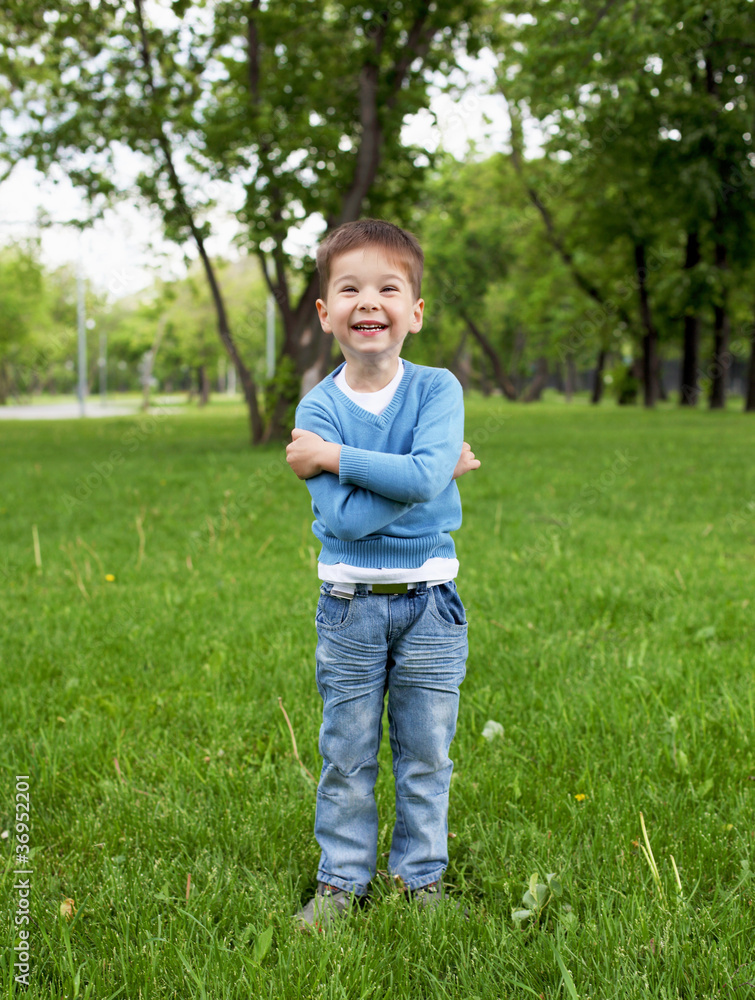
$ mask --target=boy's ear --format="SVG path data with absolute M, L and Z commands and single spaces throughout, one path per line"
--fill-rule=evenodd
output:
M 318 298 L 316 302 L 316 306 L 323 332 L 328 333 L 332 333 L 332 328 L 329 319 L 328 311 L 326 303 L 323 299 Z
M 413 318 L 409 330 L 410 333 L 417 333 L 421 330 L 423 323 L 424 300 L 420 298 L 415 303 L 413 311 Z

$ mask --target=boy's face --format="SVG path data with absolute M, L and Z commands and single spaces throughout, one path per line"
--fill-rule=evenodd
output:
M 326 300 L 317 299 L 317 307 L 323 331 L 334 334 L 347 362 L 354 365 L 369 361 L 398 358 L 404 341 L 409 333 L 417 333 L 421 329 L 424 304 L 423 299 L 415 299 L 406 267 L 399 261 L 386 255 L 382 249 L 368 246 L 340 255 L 332 261 Z

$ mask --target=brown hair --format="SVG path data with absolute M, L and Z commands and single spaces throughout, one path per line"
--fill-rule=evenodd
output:
M 383 220 L 369 219 L 362 219 L 342 225 L 326 236 L 317 251 L 316 259 L 320 280 L 320 292 L 322 299 L 326 297 L 332 261 L 338 256 L 359 248 L 371 246 L 378 247 L 399 260 L 405 266 L 415 298 L 419 300 L 424 261 L 424 254 L 416 237 L 411 233 Z

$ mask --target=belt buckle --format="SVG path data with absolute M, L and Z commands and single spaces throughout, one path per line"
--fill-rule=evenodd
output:
M 384 594 L 391 595 L 406 594 L 410 591 L 408 586 L 405 582 L 404 584 L 372 584 L 371 586 L 373 594 Z

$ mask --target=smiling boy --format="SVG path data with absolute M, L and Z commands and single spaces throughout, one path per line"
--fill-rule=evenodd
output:
M 454 583 L 459 567 L 451 533 L 461 525 L 461 505 L 455 478 L 480 466 L 463 437 L 462 387 L 449 371 L 412 364 L 399 356 L 406 337 L 422 328 L 424 303 L 419 295 L 424 255 L 415 237 L 390 223 L 369 219 L 341 226 L 325 239 L 317 253 L 322 298 L 316 302 L 322 328 L 336 338 L 346 361 L 301 400 L 286 459 L 311 492 L 315 534 L 322 545 L 317 572 L 322 582 L 317 612 L 316 680 L 324 706 L 319 748 L 324 760 L 317 794 L 315 834 L 321 849 L 316 895 L 297 915 L 301 928 L 322 927 L 365 898 L 376 867 L 378 823 L 374 794 L 384 697 L 388 692 L 389 731 L 396 788 L 396 816 L 388 868 L 421 907 L 442 901 L 442 876 L 447 864 L 447 810 L 452 763 L 447 755 L 456 729 L 459 687 L 464 677 L 468 646 L 466 615 Z

